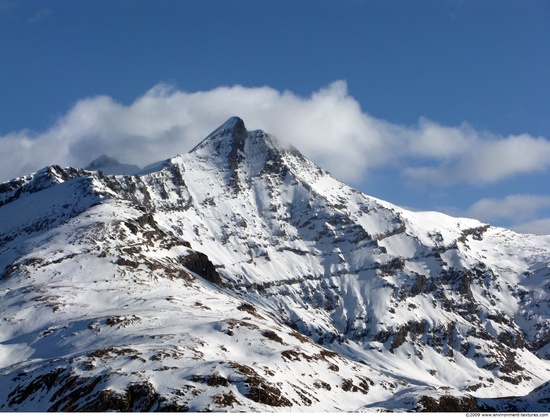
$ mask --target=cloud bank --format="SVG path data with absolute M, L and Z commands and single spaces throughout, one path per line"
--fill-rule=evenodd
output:
M 502 137 L 476 130 L 465 124 L 458 127 L 447 127 L 426 119 L 420 119 L 416 126 L 401 126 L 370 116 L 348 92 L 345 81 L 337 81 L 305 98 L 288 91 L 281 92 L 269 87 L 248 88 L 240 86 L 222 87 L 207 91 L 188 93 L 161 83 L 127 106 L 118 103 L 108 96 L 99 96 L 80 100 L 46 132 L 11 132 L 0 136 L 0 144 L 4 152 L 0 167 L 0 179 L 5 180 L 54 163 L 62 165 L 84 166 L 97 156 L 104 153 L 128 163 L 143 165 L 186 152 L 229 117 L 236 115 L 244 119 L 248 129 L 260 128 L 294 145 L 305 154 L 343 180 L 352 181 L 364 176 L 369 169 L 390 165 L 396 167 L 406 179 L 428 185 L 447 187 L 457 183 L 492 183 L 517 174 L 546 170 L 550 167 L 550 140 L 525 135 Z
M 459 184 L 487 185 L 518 175 L 547 171 L 550 167 L 550 140 L 525 134 L 502 136 L 477 130 L 466 124 L 456 127 L 445 126 L 422 117 L 414 126 L 397 125 L 374 117 L 363 111 L 357 100 L 349 94 L 345 81 L 337 81 L 305 97 L 267 87 L 220 87 L 209 91 L 185 92 L 166 84 L 159 84 L 128 105 L 119 104 L 109 96 L 90 97 L 79 101 L 49 129 L 43 132 L 20 131 L 0 134 L 0 181 L 27 174 L 50 164 L 83 167 L 103 153 L 123 162 L 142 166 L 186 152 L 234 114 L 243 118 L 249 130 L 262 129 L 295 146 L 307 156 L 342 180 L 350 182 L 360 181 L 370 170 L 390 167 L 406 181 L 420 186 L 446 188 Z M 492 210 L 495 217 L 504 206 L 517 215 L 522 211 L 514 208 L 512 196 L 507 202 L 481 201 L 469 210 L 468 215 L 482 218 Z

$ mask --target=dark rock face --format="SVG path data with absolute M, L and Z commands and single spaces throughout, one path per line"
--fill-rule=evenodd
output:
M 219 286 L 224 287 L 224 285 L 218 272 L 213 264 L 205 254 L 198 252 L 192 252 L 185 257 L 183 261 L 183 265 L 190 270 L 195 273 L 199 275 L 205 279 Z
M 232 140 L 233 138 L 232 154 L 236 154 L 238 150 L 243 151 L 244 149 L 244 144 L 246 139 L 248 135 L 248 132 L 242 119 L 238 118 L 234 118 L 235 122 L 231 132 Z
M 247 393 L 244 394 L 245 397 L 255 402 L 275 407 L 291 407 L 293 403 L 284 396 L 279 388 L 261 376 L 251 368 L 245 365 L 238 363 L 232 363 L 233 368 L 246 378 L 245 382 L 248 389 Z
M 437 399 L 426 396 L 423 396 L 419 401 L 422 412 L 471 412 L 488 411 L 485 409 L 481 409 L 474 398 L 469 396 L 460 398 L 448 395 L 444 395 Z
M 107 389 L 97 390 L 108 379 L 107 375 L 98 375 L 94 377 L 84 377 L 73 374 L 70 368 L 58 367 L 47 373 L 39 376 L 28 385 L 18 386 L 9 396 L 11 407 L 23 404 L 34 397 L 36 393 L 49 393 L 51 405 L 47 412 L 105 412 L 109 411 L 128 412 L 142 412 L 165 411 L 184 412 L 188 410 L 187 406 L 168 401 L 157 393 L 153 385 L 147 381 L 136 382 L 128 385 L 124 391 L 116 392 Z
M 235 123 L 231 131 L 231 139 L 232 141 L 230 151 L 228 157 L 231 172 L 230 185 L 238 191 L 239 190 L 239 186 L 237 170 L 241 161 L 243 160 L 245 143 L 248 136 L 248 133 L 243 121 L 239 118 L 235 118 Z

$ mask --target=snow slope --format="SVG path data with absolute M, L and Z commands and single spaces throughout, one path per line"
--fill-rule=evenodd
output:
M 158 169 L 139 176 L 110 176 L 97 172 L 52 166 L 32 175 L 0 185 L 0 302 L 4 312 L 0 329 L 0 411 L 136 410 L 243 411 L 473 410 L 477 408 L 545 410 L 543 385 L 550 379 L 548 298 L 550 251 L 550 237 L 519 234 L 468 219 L 408 211 L 356 191 L 263 131 L 247 131 L 241 118 L 231 118 L 188 153 L 159 164 Z

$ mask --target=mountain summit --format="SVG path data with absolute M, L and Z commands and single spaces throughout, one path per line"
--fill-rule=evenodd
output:
M 210 143 L 223 140 L 231 143 L 231 147 L 241 148 L 242 150 L 245 141 L 248 136 L 248 132 L 242 119 L 238 117 L 231 117 L 231 118 L 205 138 L 205 139 L 189 152 L 193 152 L 206 146 Z
M 51 166 L 31 175 L 0 185 L 0 303 L 3 308 L 0 337 L 0 411 L 405 411 L 544 410 L 550 376 L 550 320 L 549 315 L 550 237 L 519 234 L 470 219 L 455 218 L 438 213 L 412 212 L 363 194 L 336 179 L 290 146 L 284 146 L 263 130 L 248 131 L 240 118 L 232 117 L 189 152 L 169 159 L 142 175 L 108 175 L 103 172 Z

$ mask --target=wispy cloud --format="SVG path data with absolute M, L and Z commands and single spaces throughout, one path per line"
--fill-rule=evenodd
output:
M 472 217 L 492 222 L 504 220 L 515 220 L 522 222 L 532 219 L 538 212 L 544 209 L 550 208 L 550 195 L 515 194 L 517 195 L 509 195 L 501 199 L 485 198 L 478 201 L 470 207 L 466 214 Z
M 550 218 L 545 218 L 541 219 L 538 219 L 528 222 L 512 226 L 514 227 L 511 228 L 517 232 L 524 233 L 528 233 L 542 235 L 550 235 Z
M 478 201 L 471 206 L 464 214 L 464 215 L 490 223 L 496 223 L 504 221 L 513 223 L 511 228 L 519 232 L 526 232 L 540 234 L 550 234 L 550 219 L 537 219 L 543 211 L 550 208 L 550 195 L 515 194 L 506 196 L 503 198 L 485 198 Z
M 28 18 L 28 22 L 31 24 L 35 24 L 48 18 L 52 16 L 52 11 L 49 9 L 42 9 L 37 11 L 34 14 Z
M 13 10 L 14 6 L 14 5 L 13 1 L 9 0 L 0 0 L 0 15 L 7 13 Z

